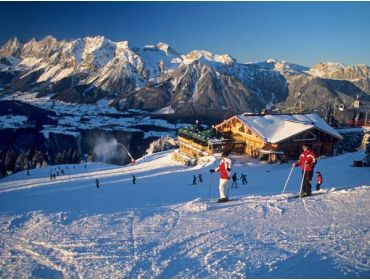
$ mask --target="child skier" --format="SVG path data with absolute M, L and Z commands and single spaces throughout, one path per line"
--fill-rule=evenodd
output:
M 241 178 L 239 178 L 243 181 L 242 182 L 243 185 L 248 183 L 246 177 L 248 175 L 246 175 L 242 173 L 241 176 Z
M 323 180 L 322 176 L 320 172 L 316 172 L 317 175 L 316 180 L 316 189 L 317 191 L 321 189 L 320 188 L 322 184 Z

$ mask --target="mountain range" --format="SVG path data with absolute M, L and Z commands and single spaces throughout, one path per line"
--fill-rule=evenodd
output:
M 212 119 L 219 119 L 245 112 L 259 112 L 263 109 L 279 110 L 284 112 L 303 111 L 316 111 L 323 116 L 340 104 L 346 108 L 351 108 L 356 100 L 360 100 L 367 107 L 370 101 L 370 71 L 367 65 L 346 66 L 339 63 L 323 62 L 311 68 L 283 61 L 271 59 L 257 63 L 240 63 L 229 54 L 219 55 L 203 50 L 193 50 L 186 54 L 181 54 L 165 43 L 137 48 L 126 41 L 114 42 L 102 36 L 79 38 L 75 40 L 58 40 L 50 35 L 41 40 L 34 39 L 23 43 L 16 38 L 11 39 L 0 48 L 0 96 L 9 96 L 18 91 L 25 92 L 37 92 L 37 97 L 45 97 L 69 103 L 93 104 L 102 99 L 108 100 L 110 105 L 119 110 L 136 109 L 146 110 L 156 114 L 174 115 L 180 117 L 200 117 Z

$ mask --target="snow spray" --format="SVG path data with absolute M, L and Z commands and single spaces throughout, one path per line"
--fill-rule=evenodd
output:
M 90 141 L 93 143 L 93 157 L 95 161 L 107 162 L 108 163 L 126 161 L 128 157 L 131 159 L 131 162 L 134 162 L 132 155 L 128 152 L 126 147 L 125 147 L 120 143 L 113 137 L 106 137 L 102 136 L 100 137 L 94 137 L 94 140 Z

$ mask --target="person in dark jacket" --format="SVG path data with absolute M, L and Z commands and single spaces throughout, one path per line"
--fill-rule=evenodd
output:
M 242 173 L 240 178 L 242 181 L 242 183 L 243 185 L 248 183 L 247 180 L 246 176 L 248 176 Z
M 199 173 L 198 178 L 199 182 L 203 182 L 202 177 L 201 173 L 200 175 Z
M 235 188 L 234 187 L 234 184 L 236 189 L 237 187 L 237 179 L 238 181 L 237 176 L 235 171 L 232 177 L 232 182 L 231 189 Z
M 191 184 L 196 185 L 196 175 L 193 175 L 193 183 Z
M 96 188 L 100 188 L 99 180 L 96 178 L 95 183 L 96 181 Z
M 132 183 L 135 184 L 136 184 L 136 179 L 135 175 L 132 175 Z
M 316 177 L 316 189 L 317 191 L 320 190 L 323 180 L 322 176 L 320 172 L 316 172 L 317 176 Z

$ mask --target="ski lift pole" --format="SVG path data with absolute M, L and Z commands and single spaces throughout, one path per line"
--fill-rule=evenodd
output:
M 283 195 L 286 188 L 291 177 L 293 169 L 294 169 L 295 165 L 294 162 L 291 168 L 290 172 L 287 179 L 282 192 L 281 195 Z
M 120 144 L 127 153 L 131 159 L 131 163 L 135 163 L 135 161 L 131 154 L 129 152 L 123 144 L 118 142 L 118 144 Z

